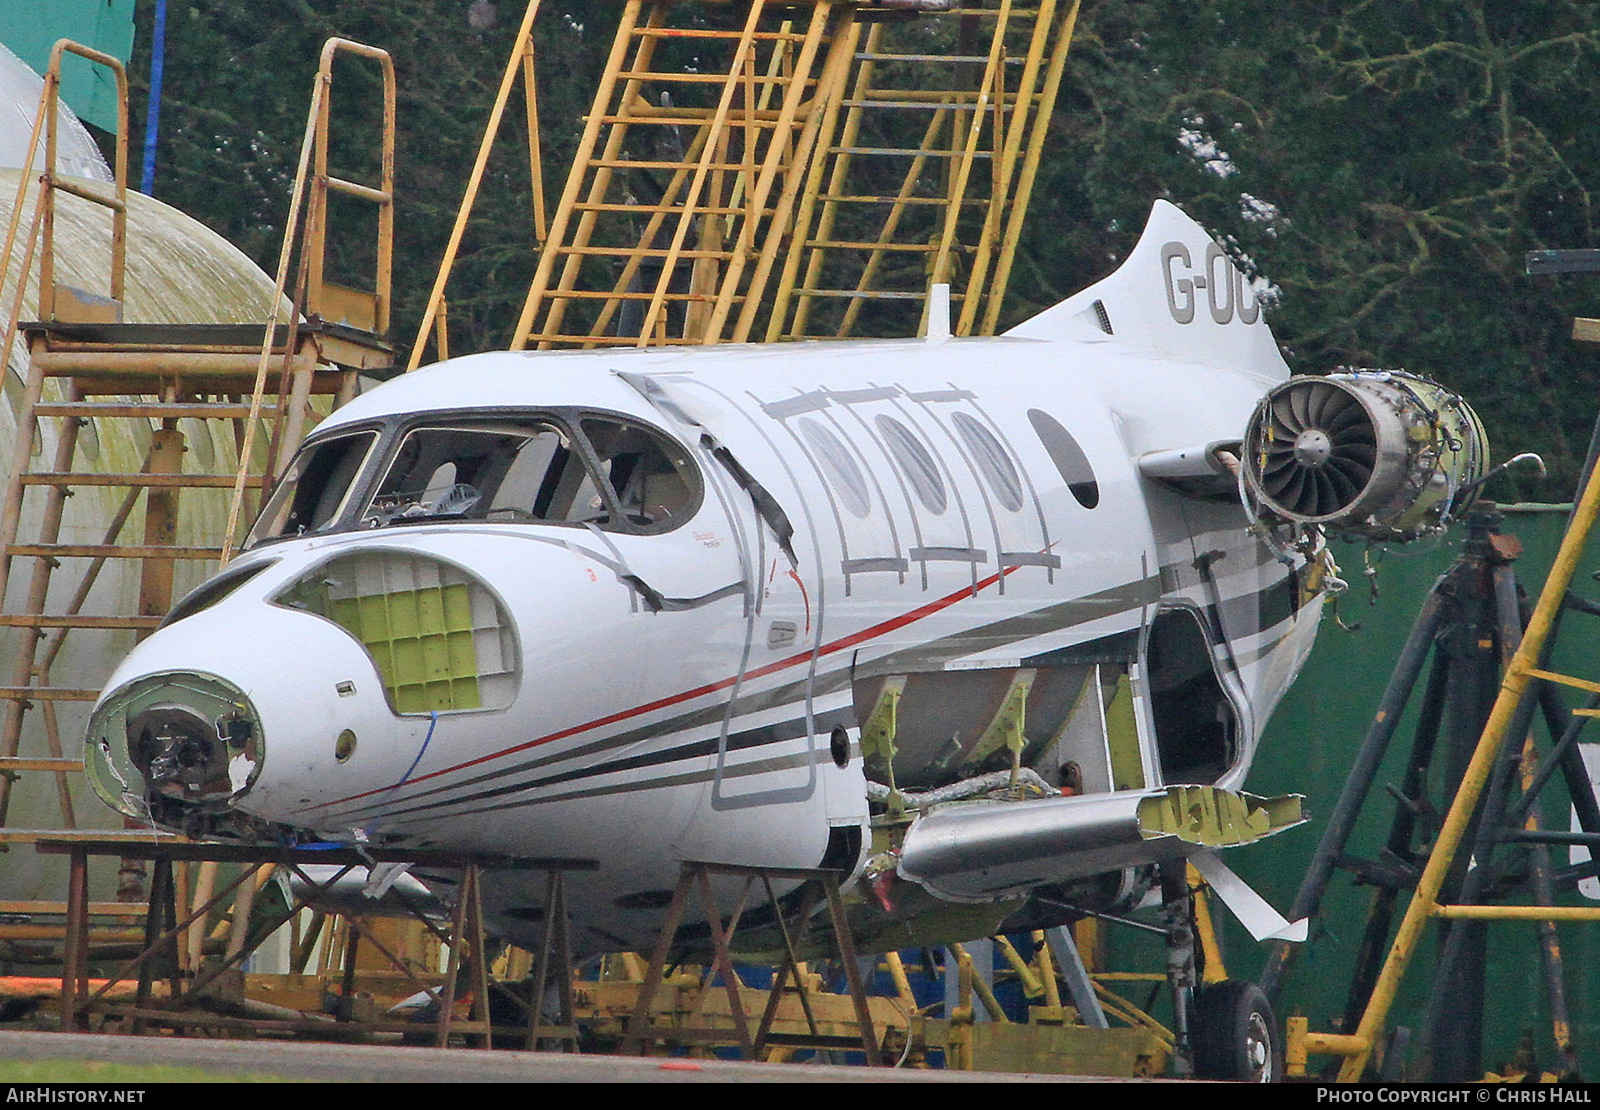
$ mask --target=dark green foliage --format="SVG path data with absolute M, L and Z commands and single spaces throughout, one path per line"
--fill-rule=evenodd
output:
M 1484 414 L 1499 458 L 1526 449 L 1543 451 L 1554 472 L 1546 484 L 1502 480 L 1490 492 L 1500 498 L 1569 496 L 1595 412 L 1595 357 L 1575 350 L 1568 338 L 1571 317 L 1595 312 L 1592 279 L 1532 280 L 1522 272 L 1527 250 L 1595 246 L 1590 191 L 1597 175 L 1596 78 L 1600 64 L 1600 14 L 1590 5 L 1562 2 L 1503 5 L 1458 0 L 1401 4 L 1294 1 L 1267 5 L 1228 0 L 1128 2 L 1086 3 L 1049 181 L 1039 195 L 1036 229 L 1072 227 L 1071 234 L 1033 245 L 1043 302 L 1070 290 L 1130 245 L 1150 196 L 1174 199 L 1230 244 L 1279 292 L 1272 325 L 1298 371 L 1325 371 L 1341 365 L 1401 367 L 1440 378 L 1465 392 Z M 1210 165 L 1173 139 L 1184 127 L 1212 139 L 1230 157 Z M 1246 196 L 1269 203 L 1277 217 L 1252 219 Z
M 1206 224 L 1276 293 L 1273 326 L 1297 371 L 1325 371 L 1341 365 L 1401 367 L 1438 377 L 1466 393 L 1485 415 L 1499 458 L 1527 448 L 1544 452 L 1554 471 L 1549 483 L 1501 480 L 1492 496 L 1568 497 L 1595 412 L 1595 360 L 1569 343 L 1570 317 L 1596 311 L 1593 278 L 1529 279 L 1522 270 L 1526 250 L 1596 246 L 1590 192 L 1600 171 L 1600 10 L 1574 0 L 1422 0 L 1406 4 L 1336 0 L 1085 0 L 1005 319 L 1012 323 L 1106 273 L 1133 244 L 1152 198 L 1170 198 Z M 469 23 L 470 0 L 171 0 L 157 196 L 203 219 L 273 270 L 318 51 L 336 33 L 392 51 L 401 89 L 396 339 L 412 339 L 523 9 L 522 0 L 498 0 L 492 27 Z M 452 347 L 457 353 L 505 344 L 535 263 L 520 95 L 514 98 L 451 289 Z M 611 0 L 546 1 L 537 34 L 547 193 L 552 208 L 621 5 Z M 335 74 L 337 171 L 368 179 L 374 168 L 376 84 L 371 67 L 352 63 Z M 153 0 L 141 0 L 134 67 L 136 130 L 143 121 Z M 337 263 L 349 275 L 371 267 L 364 236 L 340 239 Z

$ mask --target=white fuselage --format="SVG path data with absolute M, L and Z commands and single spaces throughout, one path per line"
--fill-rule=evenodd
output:
M 318 427 L 310 445 L 351 430 L 378 430 L 350 489 L 378 482 L 405 431 L 419 420 L 622 417 L 661 433 L 689 458 L 703 488 L 691 515 L 656 531 L 507 518 L 334 526 L 254 544 L 228 570 L 261 569 L 213 604 L 176 618 L 127 657 L 107 690 L 171 671 L 214 675 L 247 697 L 259 719 L 259 746 L 233 771 L 234 809 L 320 836 L 598 862 L 600 870 L 574 878 L 574 915 L 607 942 L 634 943 L 684 860 L 815 868 L 830 849 L 830 829 L 855 830 L 849 867 L 865 860 L 869 806 L 859 742 L 859 689 L 873 675 L 1018 671 L 1090 643 L 1135 643 L 1161 608 L 1190 607 L 1219 633 L 1210 658 L 1238 720 L 1239 742 L 1217 786 L 1241 785 L 1266 717 L 1299 668 L 1316 630 L 1318 598 L 1301 605 L 1288 569 L 1250 533 L 1238 504 L 1185 497 L 1140 475 L 1137 459 L 1148 452 L 1236 438 L 1271 379 L 1182 360 L 1153 360 L 1090 329 L 1065 337 L 473 355 L 407 375 L 351 402 Z M 471 634 L 504 656 L 484 708 L 405 708 L 366 645 L 324 612 L 284 604 L 280 594 L 332 562 L 355 557 L 390 569 L 437 561 L 469 576 L 494 602 Z M 1130 670 L 1145 786 L 1162 785 L 1161 760 L 1135 645 Z M 491 889 L 492 908 L 514 923 L 519 905 L 536 903 L 533 878 Z M 724 460 L 730 456 L 782 512 L 776 516 Z M 846 730 L 849 758 L 836 759 L 836 729 Z

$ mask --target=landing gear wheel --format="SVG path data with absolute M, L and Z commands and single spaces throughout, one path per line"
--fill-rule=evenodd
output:
M 1276 1031 L 1276 1021 L 1269 1003 L 1261 989 L 1254 983 L 1240 980 L 1227 980 L 1197 992 L 1192 1030 L 1196 1075 L 1200 1078 L 1265 1083 L 1277 1081 L 1281 1076 L 1281 1053 Z

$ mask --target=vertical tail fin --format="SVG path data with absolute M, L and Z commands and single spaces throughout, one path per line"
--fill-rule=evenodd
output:
M 1068 333 L 1082 335 L 1086 323 L 1117 341 L 1147 347 L 1163 354 L 1256 373 L 1269 382 L 1284 379 L 1290 374 L 1264 317 L 1262 305 L 1250 283 L 1208 233 L 1174 204 L 1157 200 L 1134 251 L 1115 272 L 1072 297 L 1016 326 L 1008 334 L 1022 337 L 1058 338 Z

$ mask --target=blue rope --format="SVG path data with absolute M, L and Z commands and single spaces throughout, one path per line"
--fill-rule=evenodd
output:
M 400 788 L 407 782 L 425 754 L 438 720 L 438 712 L 433 710 L 430 714 L 430 726 L 423 743 L 413 762 L 399 781 L 391 788 L 391 792 Z
M 430 724 L 422 745 L 412 763 L 398 782 L 388 789 L 388 796 L 385 800 L 385 807 L 362 832 L 369 835 L 376 831 L 386 815 L 387 802 L 395 792 L 405 785 L 425 754 L 435 730 L 438 719 L 438 712 L 433 710 L 430 714 Z M 296 844 L 295 847 L 313 850 L 331 850 L 356 848 L 360 852 L 361 844 L 352 842 L 317 841 Z
M 146 195 L 153 195 L 156 150 L 159 130 L 159 117 L 164 69 L 166 14 L 166 0 L 156 0 L 152 46 L 152 55 L 150 75 L 150 91 L 147 110 L 142 177 L 140 191 Z

